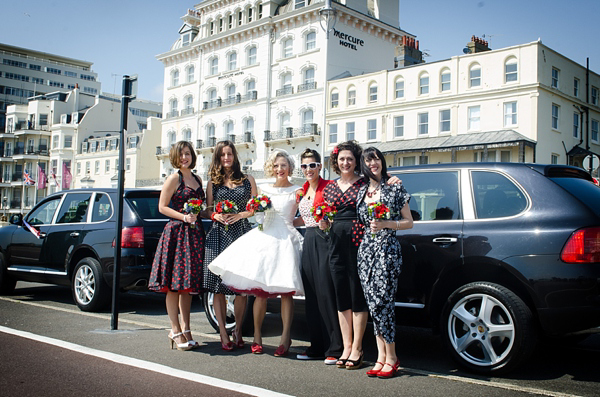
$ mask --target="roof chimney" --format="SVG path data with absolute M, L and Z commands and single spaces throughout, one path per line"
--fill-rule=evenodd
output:
M 488 51 L 492 50 L 488 47 L 488 42 L 480 38 L 473 35 L 470 42 L 466 44 L 469 51 L 469 53 L 476 53 Z

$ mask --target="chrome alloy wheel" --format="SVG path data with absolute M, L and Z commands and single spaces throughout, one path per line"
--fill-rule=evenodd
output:
M 74 294 L 78 302 L 83 305 L 89 305 L 93 299 L 96 292 L 96 281 L 93 270 L 89 265 L 85 264 L 79 267 L 75 275 L 74 284 Z
M 516 331 L 514 321 L 508 308 L 497 299 L 487 294 L 471 294 L 460 299 L 453 307 L 448 318 L 447 330 L 450 342 L 457 354 L 467 362 L 477 366 L 491 367 L 505 359 L 512 349 Z
M 218 321 L 215 312 L 214 302 L 214 298 L 215 294 L 213 292 L 209 292 L 205 294 L 205 310 L 209 321 L 211 325 L 216 330 L 218 330 Z M 225 295 L 226 309 L 226 328 L 229 333 L 234 329 L 236 324 L 235 320 L 234 309 L 234 305 L 235 295 Z

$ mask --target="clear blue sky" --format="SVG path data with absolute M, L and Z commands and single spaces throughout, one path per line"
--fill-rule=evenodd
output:
M 163 66 L 154 56 L 168 50 L 178 36 L 178 30 L 182 24 L 180 17 L 200 1 L 168 0 L 96 0 L 22 0 L 6 2 L 2 8 L 2 20 L 0 24 L 0 42 L 8 44 L 93 62 L 93 68 L 102 84 L 103 92 L 120 92 L 122 74 L 139 74 L 138 98 L 162 101 Z M 600 73 L 600 0 L 405 0 L 400 0 L 400 28 L 417 36 L 421 49 L 431 54 L 425 61 L 430 62 L 449 58 L 460 54 L 472 35 L 485 36 L 493 49 L 531 42 L 541 38 L 545 45 L 583 65 L 589 56 L 591 70 Z

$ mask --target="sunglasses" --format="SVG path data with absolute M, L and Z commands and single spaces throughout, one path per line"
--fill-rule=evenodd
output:
M 305 163 L 300 165 L 301 169 L 305 170 L 306 169 L 311 168 L 309 169 L 313 169 L 317 168 L 321 164 L 317 162 L 313 162 L 309 163 Z

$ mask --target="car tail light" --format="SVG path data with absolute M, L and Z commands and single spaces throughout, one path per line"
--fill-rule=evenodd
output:
M 594 227 L 590 228 L 586 228 L 575 231 L 570 237 L 562 251 L 561 258 L 565 263 L 593 263 L 600 262 L 600 227 Z
M 144 248 L 144 231 L 143 227 L 130 227 L 122 229 L 121 238 L 121 248 Z M 113 240 L 112 246 L 115 247 L 115 240 Z

